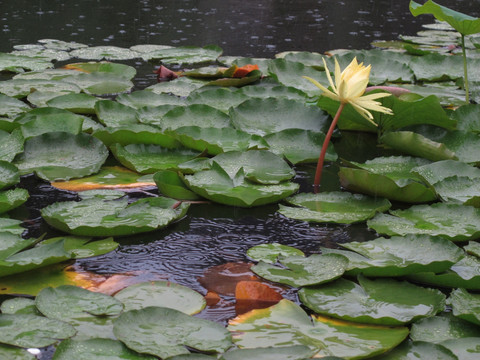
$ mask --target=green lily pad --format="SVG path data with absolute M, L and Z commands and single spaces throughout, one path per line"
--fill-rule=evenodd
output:
M 251 149 L 268 149 L 269 147 L 266 141 L 259 136 L 250 134 L 245 132 L 228 127 L 210 127 L 184 126 L 167 133 L 172 135 L 186 147 L 202 152 L 205 151 L 211 155 L 217 155 L 223 152 L 234 151 L 245 151 Z
M 244 94 L 250 97 L 257 98 L 284 98 L 293 100 L 304 101 L 308 100 L 308 96 L 302 91 L 290 86 L 279 85 L 275 83 L 269 86 L 261 84 L 264 86 L 256 86 L 244 87 L 236 91 L 236 93 Z
M 285 360 L 299 360 L 311 358 L 314 354 L 312 350 L 306 346 L 300 345 L 288 346 L 251 349 L 235 349 L 227 352 L 222 355 L 221 360 L 241 360 L 245 359 L 268 360 L 276 360 L 280 359 Z
M 47 239 L 42 241 L 41 245 L 50 244 L 61 240 L 63 241 L 64 249 L 69 252 L 70 252 L 72 257 L 77 259 L 90 257 L 103 255 L 116 249 L 119 244 L 114 241 L 112 237 L 104 239 L 98 240 L 93 240 L 89 237 L 67 236 L 60 237 L 56 237 Z
M 462 177 L 467 177 L 471 179 L 480 178 L 480 169 L 459 161 L 445 160 L 423 165 L 411 170 L 424 181 L 430 185 L 433 186 L 448 178 L 461 174 Z
M 74 113 L 83 114 L 95 114 L 94 108 L 95 104 L 99 99 L 95 97 L 84 93 L 80 93 L 78 94 L 67 94 L 58 96 L 51 99 L 45 103 L 50 107 L 54 107 L 64 109 L 70 111 Z
M 441 345 L 445 347 L 451 351 L 458 359 L 467 360 L 474 360 L 478 358 L 480 354 L 480 337 L 475 337 L 471 338 L 466 338 L 450 340 L 443 341 Z
M 129 49 L 112 46 L 96 46 L 94 47 L 89 47 L 81 48 L 71 51 L 70 54 L 73 57 L 89 60 L 100 60 L 104 59 L 109 60 L 127 60 L 134 59 L 140 57 L 140 54 L 137 52 Z
M 278 304 L 266 309 L 254 310 L 229 321 L 228 329 L 232 332 L 234 343 L 241 348 L 276 347 L 299 345 L 305 345 L 317 352 L 315 356 L 335 356 L 350 359 L 370 357 L 385 352 L 401 343 L 408 334 L 408 329 L 404 327 L 391 327 L 358 324 L 317 316 L 310 318 L 299 306 L 288 300 L 281 300 Z
M 70 59 L 71 57 L 67 51 L 61 50 L 43 48 L 39 49 L 35 49 L 31 49 L 19 50 L 13 50 L 10 54 L 28 57 L 35 58 L 43 58 L 44 60 L 55 61 L 65 61 Z
M 150 107 L 148 106 L 140 108 L 137 112 L 137 121 L 143 124 L 154 126 L 160 129 L 163 123 L 162 120 L 163 116 L 170 111 L 182 105 L 167 104 L 165 105 L 161 105 L 154 107 Z M 172 97 L 174 96 L 169 96 Z
M 408 359 L 426 359 L 449 360 L 458 360 L 458 358 L 449 350 L 443 346 L 438 344 L 434 344 L 426 342 L 416 342 L 406 341 L 399 346 L 395 348 L 389 352 L 377 358 L 372 358 L 375 359 L 389 360 Z
M 96 102 L 94 109 L 98 119 L 104 126 L 116 127 L 121 126 L 128 126 L 133 124 L 137 124 L 136 115 L 136 110 L 130 107 L 111 100 L 104 100 Z
M 152 144 L 131 144 L 124 146 L 117 144 L 113 144 L 110 148 L 113 154 L 118 161 L 127 168 L 138 172 L 142 174 L 154 173 L 160 170 L 171 169 L 177 169 L 179 164 L 192 159 L 200 154 L 189 149 L 185 149 L 181 148 L 173 149 L 164 148 L 160 146 Z
M 331 283 L 320 286 L 302 288 L 299 292 L 299 297 L 302 303 L 317 313 L 345 320 L 363 323 L 395 326 L 413 322 L 421 318 L 432 316 L 444 309 L 445 305 L 445 296 L 440 291 L 414 285 L 405 281 L 401 282 L 390 279 L 379 279 L 371 280 L 359 275 L 358 280 L 359 284 L 349 280 L 341 279 Z
M 364 193 L 373 196 L 378 196 L 398 201 L 414 203 L 429 202 L 436 199 L 435 193 L 424 184 L 419 177 L 412 173 L 412 169 L 418 166 L 424 165 L 430 163 L 426 159 L 407 157 L 379 157 L 361 164 L 354 162 L 348 162 L 349 167 L 341 167 L 339 173 L 341 183 L 343 187 L 351 191 Z
M 136 284 L 123 289 L 115 294 L 114 298 L 124 304 L 125 311 L 142 309 L 151 306 L 158 306 L 177 310 L 189 315 L 196 314 L 205 308 L 206 304 L 205 298 L 197 292 L 187 287 L 174 283 L 166 281 L 155 281 Z
M 23 153 L 17 157 L 15 163 L 22 174 L 27 174 L 33 172 L 41 178 L 49 181 L 56 180 L 67 180 L 71 178 L 80 177 L 93 174 L 98 171 L 108 156 L 108 151 L 101 141 L 87 134 L 81 133 L 77 135 L 63 132 L 53 132 L 37 136 L 26 141 L 24 146 L 25 148 Z M 61 153 L 61 157 L 57 156 Z
M 461 288 L 459 288 L 452 291 L 447 301 L 452 307 L 453 315 L 457 317 L 470 322 L 477 325 L 480 325 L 480 295 L 476 294 L 472 294 Z
M 22 297 L 15 297 L 6 300 L 1 303 L 0 309 L 1 313 L 6 314 L 24 314 L 41 315 L 35 305 L 35 300 L 30 298 Z
M 144 107 L 155 107 L 163 105 L 184 105 L 185 101 L 179 97 L 166 94 L 156 94 L 155 92 L 146 90 L 142 90 L 140 91 L 134 91 L 130 93 L 118 95 L 116 99 L 115 99 L 118 103 L 134 108 L 138 110 Z
M 248 96 L 238 91 L 233 91 L 228 88 L 212 88 L 207 87 L 203 88 L 200 88 L 190 93 L 186 100 L 188 104 L 204 104 L 212 107 L 227 113 L 230 107 L 238 105 L 249 98 Z
M 129 205 L 127 199 L 105 200 L 95 197 L 78 202 L 72 201 L 54 203 L 42 209 L 41 214 L 47 223 L 53 227 L 73 235 L 88 236 L 116 236 L 136 234 L 155 230 L 166 226 L 171 222 L 183 217 L 188 209 L 189 204 L 182 204 L 175 209 L 171 208 L 177 201 L 165 198 L 149 198 L 141 199 Z
M 279 213 L 285 216 L 299 220 L 315 222 L 323 222 L 344 223 L 346 224 L 365 221 L 374 216 L 378 212 L 386 211 L 392 206 L 388 200 L 380 198 L 372 198 L 368 196 L 359 194 L 353 194 L 345 192 L 324 192 L 315 194 L 307 193 L 302 193 L 286 199 L 288 203 L 299 207 L 284 206 L 280 205 Z
M 31 70 L 33 71 L 38 70 L 42 70 L 53 67 L 53 65 L 48 59 L 40 58 L 32 58 L 28 56 L 17 55 L 15 54 L 0 53 L 0 71 L 4 71 L 20 73 L 26 70 Z
M 441 81 L 456 80 L 463 77 L 463 57 L 458 55 L 445 55 L 432 53 L 424 56 L 414 57 L 413 56 L 409 64 L 413 71 L 417 80 L 422 81 Z M 473 66 L 478 65 L 474 63 Z
M 217 127 L 218 128 L 230 127 L 231 123 L 229 116 L 223 112 L 207 105 L 199 104 L 194 104 L 186 106 L 177 107 L 169 111 L 161 118 L 160 127 L 163 129 L 170 129 L 174 130 L 184 126 L 195 126 L 203 128 Z
M 115 63 L 104 61 L 96 62 L 92 61 L 90 62 L 70 63 L 63 68 L 68 69 L 79 71 L 81 73 L 106 73 L 118 76 L 127 79 L 133 79 L 135 76 L 137 71 L 134 67 L 124 64 L 119 63 Z
M 422 319 L 412 324 L 411 329 L 410 338 L 414 341 L 419 341 L 433 343 L 441 343 L 444 341 L 472 337 L 480 337 L 480 328 L 469 322 L 454 316 L 450 313 L 443 313 L 437 316 Z
M 174 171 L 168 170 L 162 170 L 156 173 L 155 173 L 153 178 L 158 188 L 159 192 L 168 197 L 181 200 L 198 200 L 200 197 L 195 193 L 189 190 L 182 180 L 178 173 Z
M 11 118 L 13 118 L 24 112 L 28 111 L 31 109 L 28 105 L 21 101 L 12 97 L 0 93 L 0 116 L 5 116 Z
M 456 109 L 451 115 L 452 118 L 457 121 L 457 129 L 468 132 L 480 133 L 480 117 L 479 113 L 480 105 L 476 104 L 467 104 L 469 105 L 464 105 Z
M 156 94 L 170 94 L 178 96 L 187 97 L 190 93 L 206 84 L 204 80 L 200 80 L 194 79 L 187 77 L 181 77 L 171 81 L 165 82 L 161 82 L 150 86 L 145 89 L 146 91 L 150 91 Z
M 403 236 L 409 234 L 425 234 L 433 236 L 442 236 L 454 241 L 465 241 L 480 238 L 480 209 L 469 206 L 448 203 L 436 203 L 431 205 L 415 205 L 405 210 L 400 210 L 390 211 L 391 215 L 383 214 L 378 214 L 372 219 L 367 222 L 368 227 L 373 229 L 381 234 L 385 234 L 390 236 L 397 235 Z
M 0 357 L 11 360 L 33 360 L 37 359 L 34 355 L 30 353 L 25 349 L 20 348 L 12 346 L 0 344 Z
M 68 339 L 61 342 L 57 347 L 52 360 L 69 360 L 74 359 L 78 360 L 105 359 L 140 360 L 155 360 L 155 357 L 139 354 L 129 349 L 121 342 L 113 339 L 97 338 L 84 340 Z
M 0 219 L 0 232 L 7 232 L 16 235 L 21 235 L 25 230 L 25 228 L 21 226 L 22 222 L 22 221 L 19 220 L 2 217 Z
M 92 95 L 109 95 L 121 93 L 128 91 L 133 87 L 133 83 L 128 79 L 113 73 L 101 72 L 95 72 L 93 73 L 83 73 L 63 79 L 63 82 L 75 84 L 86 93 Z
M 262 76 L 262 72 L 258 70 L 254 70 L 249 72 L 246 76 L 239 78 L 235 78 L 229 77 L 217 79 L 209 81 L 206 85 L 211 86 L 235 87 L 240 87 L 252 84 L 260 80 Z
M 59 340 L 69 338 L 75 334 L 75 329 L 70 325 L 61 321 L 50 319 L 44 317 L 26 314 L 0 314 L 0 343 L 29 348 L 50 346 Z
M 474 34 L 480 32 L 480 19 L 469 16 L 440 5 L 430 0 L 428 0 L 425 4 L 421 5 L 413 1 L 410 4 L 410 10 L 413 15 L 416 16 L 423 14 L 430 14 L 434 15 L 436 19 L 446 22 L 459 32 L 464 35 Z
M 328 115 L 318 108 L 313 106 L 308 106 L 304 103 L 299 101 L 282 98 L 272 98 L 262 99 L 254 98 L 245 101 L 236 107 L 230 109 L 230 116 L 235 127 L 246 132 L 263 136 L 281 131 L 287 129 L 298 129 L 309 130 L 319 132 L 325 132 L 328 125 Z
M 149 144 L 158 145 L 167 148 L 174 148 L 178 146 L 178 141 L 173 137 L 162 132 L 157 128 L 153 126 L 141 124 L 129 124 L 131 125 L 126 125 L 111 127 L 107 127 L 94 130 L 92 134 L 95 137 L 99 139 L 107 146 L 111 146 L 117 143 L 123 146 L 131 144 Z
M 231 335 L 222 325 L 206 320 L 190 316 L 173 309 L 158 307 L 148 307 L 143 309 L 124 312 L 116 321 L 114 325 L 114 332 L 117 338 L 130 348 L 140 353 L 152 354 L 164 358 L 189 353 L 184 345 L 197 350 L 213 352 L 223 352 L 231 346 Z
M 159 60 L 164 64 L 199 64 L 211 62 L 215 62 L 222 53 L 223 51 L 220 47 L 212 45 L 208 45 L 203 47 L 187 46 L 167 48 L 155 50 L 142 54 L 143 60 Z
M 21 205 L 27 201 L 29 197 L 29 194 L 27 190 L 20 188 L 4 191 L 0 191 L 0 214 L 7 212 Z
M 76 135 L 82 132 L 83 118 L 80 116 L 72 113 L 64 114 L 61 112 L 57 113 L 54 109 L 54 111 L 41 113 L 37 112 L 36 116 L 33 115 L 28 117 L 23 118 L 21 116 L 15 120 L 18 122 L 24 122 L 20 129 L 25 140 L 44 134 L 54 132 L 64 132 Z M 53 109 L 55 108 L 41 108 L 34 110 Z
M 464 250 L 469 254 L 476 256 L 478 258 L 480 258 L 480 243 L 479 243 L 475 241 L 471 241 L 467 244 L 469 245 L 464 246 Z
M 411 274 L 407 276 L 409 280 L 423 284 L 431 285 L 440 287 L 455 288 L 460 287 L 471 290 L 480 290 L 480 260 L 474 256 L 467 255 L 456 263 L 447 271 L 437 274 L 431 272 Z
M 326 254 L 322 255 L 314 254 L 308 257 L 300 256 L 292 256 L 279 259 L 280 264 L 284 267 L 280 267 L 261 261 L 250 269 L 260 276 L 268 280 L 285 284 L 295 287 L 299 287 L 303 286 L 321 284 L 332 281 L 340 277 L 345 271 L 348 264 L 348 259 L 341 255 L 335 254 Z
M 14 165 L 9 162 L 1 160 L 0 161 L 0 190 L 2 190 L 10 187 L 16 184 L 20 181 L 20 177 L 18 168 Z
M 242 167 L 232 180 L 227 172 L 220 167 L 217 163 L 214 163 L 210 170 L 202 171 L 198 172 L 193 175 L 188 175 L 184 177 L 184 181 L 189 188 L 200 196 L 219 203 L 233 206 L 246 207 L 258 206 L 277 202 L 295 193 L 298 189 L 300 185 L 289 182 L 284 182 L 272 185 L 264 185 L 251 182 L 246 178 Z
M 262 261 L 266 263 L 272 264 L 276 263 L 279 257 L 304 256 L 304 253 L 300 250 L 293 247 L 277 243 L 273 243 L 269 244 L 263 244 L 255 246 L 247 250 L 247 256 L 255 261 Z
M 24 98 L 32 92 L 35 91 L 49 91 L 63 94 L 68 93 L 79 93 L 82 89 L 75 84 L 58 80 L 29 79 L 12 79 L 0 82 L 0 93 L 16 98 Z
M 316 163 L 320 154 L 322 145 L 325 139 L 325 134 L 308 130 L 296 129 L 287 129 L 271 134 L 264 137 L 270 147 L 270 151 L 285 157 L 290 162 L 293 164 L 308 163 Z M 333 144 L 329 143 L 325 157 L 325 161 L 336 161 L 338 157 L 334 149 Z

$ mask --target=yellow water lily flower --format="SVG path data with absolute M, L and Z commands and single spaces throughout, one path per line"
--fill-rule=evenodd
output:
M 323 95 L 340 102 L 343 104 L 349 103 L 365 118 L 375 125 L 372 114 L 368 110 L 376 111 L 392 115 L 392 110 L 382 106 L 381 103 L 374 100 L 392 95 L 389 93 L 380 93 L 364 95 L 369 79 L 371 65 L 365 66 L 361 62 L 360 65 L 355 57 L 347 67 L 341 72 L 339 63 L 335 57 L 335 82 L 333 81 L 328 68 L 324 59 L 322 58 L 328 80 L 333 91 L 328 89 L 317 81 L 309 77 L 303 76 L 323 91 Z

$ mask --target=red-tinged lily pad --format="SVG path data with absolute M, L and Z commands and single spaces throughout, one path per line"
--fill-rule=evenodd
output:
M 143 198 L 129 205 L 127 198 L 105 200 L 100 197 L 94 196 L 79 202 L 72 201 L 58 202 L 43 208 L 41 212 L 42 216 L 50 226 L 70 234 L 84 236 L 116 236 L 129 235 L 157 230 L 184 216 L 190 205 L 182 204 L 175 208 L 172 207 L 177 204 L 176 200 L 165 198 Z
M 254 309 L 265 308 L 274 305 L 284 298 L 278 291 L 268 285 L 258 281 L 241 281 L 237 283 L 235 291 L 235 300 L 236 298 L 235 306 L 236 314 L 242 314 Z
M 324 192 L 315 194 L 305 193 L 298 194 L 286 199 L 288 203 L 298 207 L 280 205 L 279 213 L 287 217 L 295 219 L 313 222 L 330 223 L 344 223 L 346 224 L 365 221 L 374 216 L 378 212 L 386 211 L 391 208 L 391 203 L 387 199 L 375 198 L 359 194 L 353 194 L 345 192 Z
M 307 315 L 301 307 L 288 300 L 282 300 L 277 304 L 266 309 L 254 310 L 230 320 L 228 328 L 232 333 L 234 342 L 239 348 L 280 347 L 298 345 L 305 345 L 316 352 L 316 356 L 336 356 L 348 359 L 356 359 L 369 357 L 386 352 L 401 343 L 408 334 L 408 329 L 404 327 L 391 327 L 359 324 L 317 316 L 311 317 Z
M 410 234 L 424 234 L 432 236 L 442 236 L 454 241 L 463 241 L 474 240 L 480 238 L 480 209 L 469 206 L 449 203 L 437 203 L 430 205 L 416 205 L 404 210 L 389 211 L 391 215 L 385 214 L 378 214 L 372 219 L 367 222 L 368 227 L 373 229 L 379 233 L 391 236 L 396 235 L 404 236 Z
M 234 296 L 237 283 L 241 281 L 258 281 L 259 278 L 250 270 L 252 264 L 239 262 L 237 263 L 227 263 L 211 267 L 205 270 L 204 275 L 198 279 L 199 283 L 206 289 L 211 292 L 214 292 L 221 295 Z
M 445 305 L 445 296 L 438 290 L 425 288 L 406 282 L 401 282 L 390 279 L 379 279 L 371 280 L 362 276 L 358 276 L 358 283 L 344 279 L 340 279 L 328 284 L 319 286 L 302 288 L 299 292 L 299 296 L 302 303 L 317 313 L 337 318 L 362 323 L 388 325 L 395 326 L 413 322 L 421 318 L 432 316 L 444 309 Z
M 190 316 L 174 309 L 159 307 L 149 307 L 138 310 L 132 310 L 125 312 L 114 322 L 114 335 L 131 349 L 140 353 L 151 354 L 163 358 L 190 353 L 186 346 L 195 350 L 211 352 L 223 352 L 231 346 L 231 335 L 222 325 L 206 320 Z

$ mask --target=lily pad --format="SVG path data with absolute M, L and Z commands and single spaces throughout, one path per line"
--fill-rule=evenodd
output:
M 312 106 L 308 106 L 303 102 L 281 98 L 272 98 L 262 99 L 254 98 L 245 101 L 236 107 L 230 109 L 230 116 L 235 127 L 246 132 L 263 136 L 281 131 L 287 129 L 298 129 L 309 130 L 319 132 L 325 132 L 328 125 L 328 115 L 317 107 Z
M 135 123 L 135 124 L 101 128 L 93 131 L 92 135 L 102 141 L 107 146 L 111 146 L 114 144 L 119 144 L 123 146 L 130 144 L 152 144 L 161 146 L 165 148 L 174 148 L 179 145 L 178 141 L 174 139 L 175 138 L 162 132 L 157 128 L 153 126 Z
M 33 360 L 37 359 L 34 355 L 30 353 L 25 349 L 20 348 L 12 346 L 0 344 L 0 357 L 11 360 Z
M 113 339 L 98 338 L 83 340 L 69 339 L 62 341 L 57 347 L 52 360 L 69 360 L 73 359 L 80 360 L 87 360 L 105 358 L 112 358 L 126 360 L 155 360 L 155 357 L 139 354 L 127 348 L 122 342 Z
M 152 306 L 158 306 L 177 310 L 189 315 L 196 314 L 205 308 L 206 304 L 205 298 L 197 292 L 189 288 L 175 283 L 164 281 L 156 281 L 154 282 L 146 282 L 132 285 L 122 290 L 115 294 L 114 298 L 124 304 L 124 311 L 137 310 Z
M 453 315 L 460 318 L 480 326 L 480 295 L 476 294 L 472 294 L 461 288 L 453 290 L 447 301 L 452 307 Z
M 79 93 L 82 89 L 75 84 L 57 80 L 29 79 L 13 79 L 0 82 L 0 93 L 16 98 L 24 98 L 32 92 L 35 91 L 53 91 L 61 94 L 70 93 Z
M 4 191 L 0 191 L 0 214 L 7 212 L 21 205 L 27 201 L 29 197 L 29 194 L 27 190 L 20 188 Z
M 448 360 L 458 360 L 458 358 L 449 350 L 443 346 L 438 344 L 434 344 L 426 342 L 416 342 L 406 341 L 399 346 L 395 348 L 389 352 L 381 356 L 382 360 L 414 359 L 425 359 Z
M 320 286 L 303 288 L 298 292 L 301 302 L 317 313 L 345 320 L 363 323 L 395 326 L 413 322 L 421 318 L 432 316 L 444 309 L 445 305 L 445 296 L 438 290 L 425 288 L 406 282 L 402 282 L 390 279 L 379 279 L 371 280 L 359 275 L 358 280 L 359 284 L 342 278 L 331 283 Z
M 87 134 L 81 133 L 77 135 L 63 132 L 52 132 L 31 138 L 25 142 L 25 148 L 23 153 L 17 157 L 15 163 L 22 174 L 35 173 L 41 178 L 49 181 L 56 180 L 67 180 L 71 178 L 87 176 L 97 172 L 103 164 L 109 153 L 106 147 L 97 139 Z M 58 154 L 62 155 L 60 158 Z
M 276 360 L 280 359 L 285 360 L 299 360 L 311 358 L 314 353 L 311 349 L 306 346 L 300 345 L 288 346 L 265 348 L 239 349 L 235 349 L 227 352 L 222 355 L 221 360 L 241 360 L 245 359 L 268 360 Z
M 141 353 L 151 354 L 163 358 L 190 353 L 185 346 L 201 351 L 218 352 L 223 352 L 231 346 L 231 335 L 222 325 L 206 320 L 187 315 L 177 310 L 159 307 L 148 307 L 143 309 L 127 311 L 116 320 L 114 327 L 114 334 L 131 349 Z
M 161 82 L 150 86 L 145 89 L 146 91 L 150 91 L 156 94 L 167 94 L 185 97 L 189 96 L 190 93 L 206 84 L 204 80 L 199 80 L 186 77 L 183 77 L 167 82 Z
M 248 96 L 238 91 L 233 91 L 227 88 L 211 88 L 207 87 L 205 88 L 201 88 L 193 92 L 188 96 L 186 100 L 188 104 L 205 104 L 227 113 L 230 107 L 238 105 L 249 98 Z
M 189 204 L 182 204 L 175 209 L 171 208 L 177 201 L 165 198 L 149 198 L 141 199 L 129 205 L 127 199 L 105 200 L 95 197 L 78 202 L 72 201 L 54 203 L 42 209 L 41 213 L 46 222 L 53 227 L 68 233 L 83 236 L 116 236 L 136 234 L 155 230 L 166 226 L 171 222 L 183 217 L 188 209 Z
M 155 107 L 163 105 L 184 105 L 186 101 L 176 96 L 164 94 L 157 94 L 152 91 L 144 90 L 140 91 L 134 91 L 130 93 L 125 94 L 121 94 L 117 96 L 116 101 L 121 104 L 134 108 L 138 110 L 144 107 Z
M 383 353 L 400 344 L 408 334 L 408 329 L 404 327 L 390 327 L 360 324 L 336 320 L 319 316 L 309 317 L 299 306 L 288 300 L 281 300 L 278 304 L 266 309 L 254 310 L 230 320 L 228 329 L 232 332 L 234 343 L 241 348 L 276 347 L 299 345 L 305 345 L 315 351 L 317 356 L 327 357 L 332 355 L 347 359 L 364 358 Z
M 64 70 L 65 69 L 75 70 L 81 73 L 106 73 L 114 75 L 121 77 L 125 79 L 133 79 L 136 74 L 136 69 L 133 67 L 125 64 L 108 62 L 104 61 L 99 62 L 95 62 L 91 62 L 75 63 L 71 63 L 64 66 Z
M 130 90 L 133 86 L 132 82 L 124 77 L 112 73 L 102 72 L 97 72 L 93 73 L 83 73 L 63 79 L 64 83 L 71 83 L 76 85 L 86 93 L 92 95 L 109 95 L 122 93 Z
M 318 194 L 302 193 L 286 199 L 288 203 L 299 207 L 284 206 L 280 205 L 279 213 L 285 216 L 299 220 L 315 222 L 336 223 L 344 223 L 346 224 L 365 221 L 374 216 L 378 212 L 386 211 L 392 206 L 388 200 L 380 198 L 372 198 L 368 196 L 359 194 L 353 194 L 345 192 L 323 192 Z
M 212 45 L 208 45 L 204 47 L 185 46 L 179 47 L 174 47 L 155 50 L 142 54 L 143 60 L 159 60 L 165 64 L 199 64 L 211 62 L 215 62 L 222 53 L 223 51 L 220 47 Z
M 457 129 L 468 132 L 480 133 L 480 117 L 479 113 L 480 105 L 476 104 L 467 104 L 469 105 L 464 105 L 458 108 L 452 113 L 451 117 L 455 120 L 457 120 Z
M 412 169 L 418 166 L 425 165 L 430 161 L 420 158 L 404 157 L 379 157 L 361 164 L 354 162 L 348 162 L 349 167 L 341 167 L 339 173 L 341 185 L 349 190 L 364 193 L 373 196 L 379 196 L 398 201 L 414 203 L 429 202 L 436 199 L 435 193 L 424 184 L 419 177 L 412 173 Z
M 0 190 L 2 190 L 10 187 L 16 184 L 20 181 L 20 177 L 18 168 L 14 165 L 9 162 L 1 160 L 0 161 Z
M 71 337 L 75 334 L 75 329 L 70 325 L 61 321 L 50 319 L 44 317 L 26 314 L 0 314 L 0 343 L 29 348 L 44 347 L 54 344 L 59 340 Z
M 134 59 L 140 57 L 140 54 L 137 52 L 129 49 L 112 46 L 97 46 L 93 47 L 87 47 L 74 50 L 70 52 L 70 56 L 88 60 L 100 60 L 104 59 L 109 60 L 127 60 Z
M 475 337 L 473 338 L 464 338 L 460 339 L 448 340 L 442 342 L 442 346 L 446 347 L 448 349 L 459 359 L 471 360 L 475 360 L 480 354 L 480 337 Z
M 42 58 L 34 58 L 27 56 L 3 53 L 0 53 L 0 71 L 4 71 L 20 73 L 26 70 L 31 70 L 33 71 L 38 70 L 42 70 L 53 67 L 53 65 L 48 59 Z
M 31 110 L 30 106 L 19 100 L 9 96 L 0 93 L 0 116 L 5 116 L 11 118 L 13 118 L 22 113 Z
M 15 297 L 3 301 L 0 307 L 1 313 L 6 314 L 25 314 L 42 315 L 38 310 L 35 305 L 35 300 L 30 298 L 22 297 Z
M 300 250 L 293 247 L 277 243 L 272 243 L 270 244 L 263 244 L 255 246 L 247 250 L 247 256 L 252 259 L 256 261 L 262 261 L 266 263 L 272 264 L 276 263 L 279 257 L 304 256 L 304 253 Z
M 136 110 L 130 107 L 111 100 L 104 100 L 96 102 L 94 109 L 98 119 L 104 126 L 114 127 L 123 126 L 128 126 L 133 124 L 137 124 L 136 114 Z
M 156 173 L 155 173 L 153 178 L 158 188 L 159 192 L 166 196 L 176 199 L 183 200 L 198 200 L 200 197 L 195 193 L 189 190 L 180 177 L 177 172 L 169 170 L 162 170 Z
M 201 104 L 194 104 L 186 106 L 177 107 L 169 111 L 161 118 L 160 127 L 163 129 L 170 129 L 174 130 L 183 126 L 195 126 L 203 128 L 218 127 L 216 128 L 230 127 L 231 123 L 229 116 L 223 112 L 210 106 Z
M 94 106 L 98 99 L 94 96 L 82 93 L 75 93 L 71 94 L 68 94 L 57 96 L 47 101 L 46 104 L 48 107 L 52 107 L 64 109 L 70 111 L 74 113 L 83 114 L 95 114 Z
M 348 259 L 341 255 L 335 254 L 326 254 L 322 255 L 314 254 L 308 257 L 300 256 L 292 256 L 280 259 L 279 262 L 283 267 L 277 266 L 261 261 L 250 269 L 260 276 L 268 280 L 285 284 L 295 287 L 299 287 L 303 286 L 321 284 L 332 281 L 340 277 L 345 271 L 348 264 Z
M 131 144 L 124 146 L 117 144 L 112 144 L 111 150 L 116 159 L 123 165 L 128 168 L 143 174 L 155 173 L 160 170 L 171 169 L 177 169 L 178 165 L 194 158 L 200 154 L 191 150 L 182 148 L 172 149 L 165 148 L 154 144 Z
M 480 337 L 480 328 L 469 322 L 454 316 L 450 313 L 443 313 L 437 316 L 422 319 L 412 324 L 411 329 L 410 338 L 414 341 L 419 341 L 433 343 L 441 343 L 444 341 L 472 337 Z
M 480 238 L 480 209 L 469 206 L 447 203 L 436 203 L 431 205 L 415 205 L 409 208 L 410 209 L 390 211 L 391 215 L 383 214 L 378 214 L 372 219 L 367 222 L 368 227 L 373 229 L 381 234 L 385 234 L 390 236 L 397 235 L 403 236 L 409 234 L 425 234 L 433 236 L 442 236 L 454 241 L 465 241 Z
M 119 244 L 114 241 L 112 237 L 92 240 L 93 238 L 76 236 L 63 236 L 59 237 L 54 237 L 42 241 L 42 245 L 50 244 L 59 241 L 63 241 L 64 249 L 71 254 L 72 257 L 77 259 L 90 257 L 103 255 L 116 249 Z

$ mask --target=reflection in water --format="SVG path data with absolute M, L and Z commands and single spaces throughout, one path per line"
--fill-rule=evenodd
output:
M 145 43 L 178 46 L 215 44 L 222 47 L 226 55 L 271 57 L 276 53 L 287 50 L 324 51 L 337 48 L 368 48 L 371 41 L 378 39 L 396 39 L 399 34 L 415 34 L 420 28 L 420 24 L 433 22 L 431 15 L 415 18 L 409 13 L 407 1 L 379 0 L 318 0 L 304 1 L 290 0 L 244 1 L 230 2 L 219 0 L 168 0 L 159 2 L 150 0 L 84 0 L 75 2 L 58 0 L 1 0 L 0 8 L 0 51 L 10 51 L 13 46 L 19 44 L 34 43 L 41 38 L 49 38 L 80 42 L 91 46 L 110 45 L 125 47 Z M 477 1 L 450 0 L 448 6 L 471 15 L 478 15 L 479 11 Z

